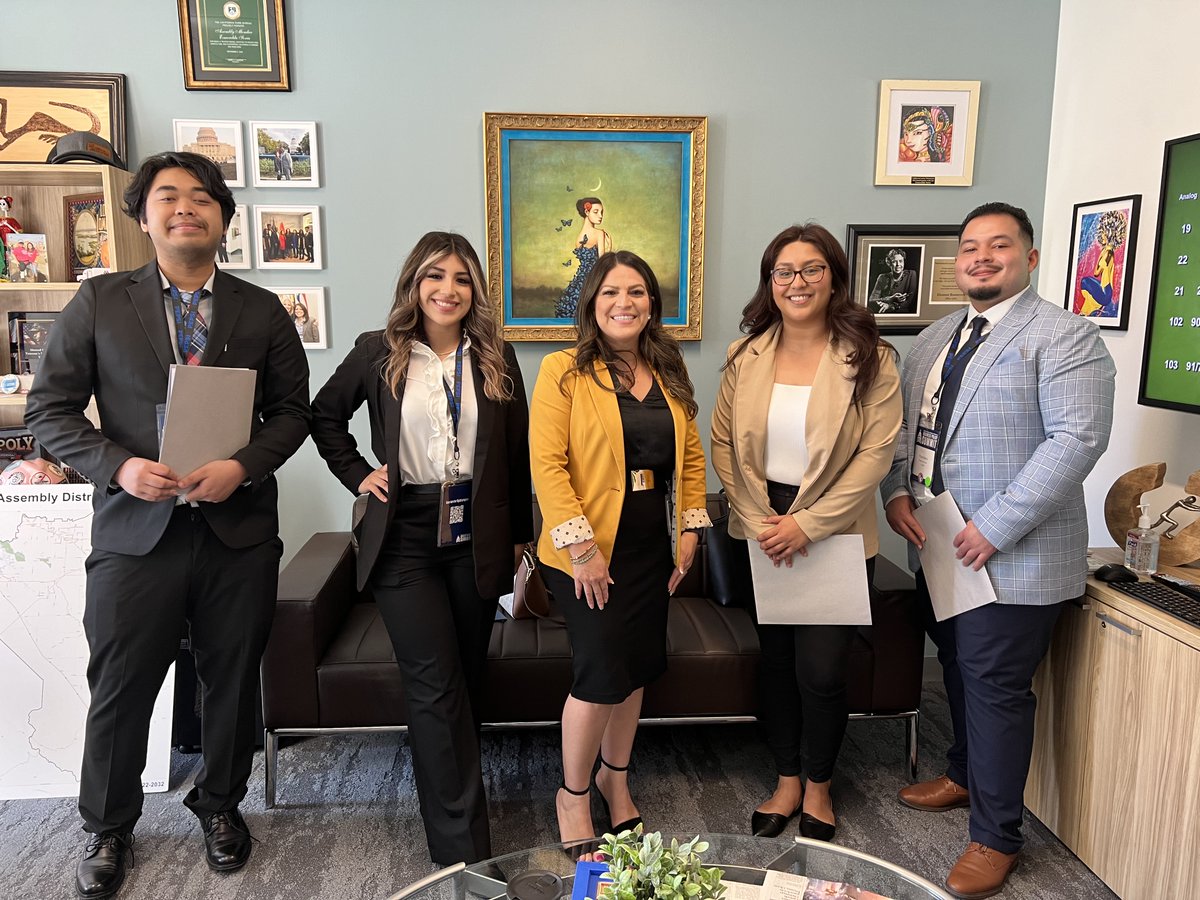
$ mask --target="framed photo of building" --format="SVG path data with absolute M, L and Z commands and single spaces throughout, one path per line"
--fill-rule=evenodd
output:
M 185 86 L 187 90 L 291 91 L 283 0 L 177 0 Z
M 508 340 L 573 340 L 574 318 L 583 282 L 601 255 L 626 248 L 645 258 L 657 277 L 662 295 L 664 325 L 679 340 L 701 339 L 707 121 L 705 117 L 562 115 L 484 113 L 488 277 L 492 301 Z
M 126 159 L 125 76 L 121 74 L 97 73 L 0 71 L 0 163 L 23 162 L 44 163 L 50 149 L 58 138 L 75 131 L 91 132 L 109 141 L 122 161 Z
M 972 184 L 980 91 L 980 81 L 922 81 L 882 80 L 880 96 L 875 181 L 876 185 L 942 186 L 968 186 Z
M 254 207 L 255 221 L 255 241 L 258 247 L 258 269 L 299 269 L 318 270 L 322 268 L 320 213 L 318 206 L 288 206 L 260 205 Z
M 955 283 L 955 262 L 958 227 L 953 225 L 849 225 L 847 243 L 850 268 L 849 279 L 852 299 L 867 308 L 875 317 L 883 334 L 914 334 L 943 316 L 963 308 L 968 299 Z
M 210 120 L 174 119 L 173 125 L 175 151 L 196 153 L 208 158 L 219 166 L 229 188 L 244 187 L 246 182 L 241 122 L 237 120 Z
M 251 231 L 249 224 L 248 209 L 246 205 L 238 204 L 218 248 L 216 260 L 219 267 L 224 270 L 244 270 L 252 268 L 250 243 Z
M 1128 327 L 1130 298 L 1141 198 L 1140 194 L 1074 205 L 1070 249 L 1070 260 L 1064 305 L 1067 310 L 1093 320 L 1101 328 L 1125 331 Z
M 325 291 L 324 287 L 270 287 L 269 289 L 278 295 L 295 328 L 306 350 L 326 349 L 328 345 Z
M 87 269 L 100 268 L 109 269 L 107 216 L 102 192 L 64 196 L 64 245 L 67 251 L 68 267 L 67 278 L 73 282 Z
M 320 187 L 316 122 L 259 122 L 251 121 L 250 126 L 251 145 L 254 151 L 254 187 L 315 188 Z

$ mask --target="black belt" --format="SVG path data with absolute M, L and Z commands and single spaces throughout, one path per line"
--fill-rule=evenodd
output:
M 434 483 L 432 484 L 404 484 L 401 488 L 401 496 L 412 495 L 433 495 L 440 494 L 442 487 L 442 483 Z

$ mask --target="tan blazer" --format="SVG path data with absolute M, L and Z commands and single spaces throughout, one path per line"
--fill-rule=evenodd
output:
M 878 553 L 878 531 L 873 495 L 890 467 L 901 425 L 902 411 L 898 373 L 891 350 L 880 347 L 880 370 L 873 386 L 859 402 L 853 401 L 854 372 L 831 342 L 820 362 L 812 386 L 805 428 L 809 461 L 796 498 L 789 511 L 814 543 L 834 534 L 863 534 L 867 558 Z M 763 519 L 774 514 L 768 499 L 765 470 L 767 418 L 774 382 L 779 325 L 750 340 L 750 345 L 723 374 L 712 418 L 711 451 L 713 465 L 727 493 L 731 508 L 729 531 L 733 537 L 753 538 L 766 529 Z M 744 338 L 729 346 L 731 352 Z
M 593 535 L 606 560 L 611 560 L 628 478 L 624 454 L 624 437 L 616 394 L 597 385 L 591 377 L 579 374 L 567 378 L 561 390 L 558 383 L 573 361 L 575 350 L 564 350 L 544 357 L 533 393 L 530 411 L 530 451 L 533 482 L 544 524 L 538 546 L 539 559 L 566 573 L 572 573 L 568 545 Z M 664 389 L 674 423 L 675 465 L 671 499 L 674 515 L 673 546 L 677 549 L 683 529 L 711 525 L 706 508 L 706 472 L 704 452 L 695 420 L 688 418 L 682 405 Z M 596 363 L 601 380 L 607 378 L 605 365 Z

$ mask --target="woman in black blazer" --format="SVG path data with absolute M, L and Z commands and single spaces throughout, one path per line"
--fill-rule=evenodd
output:
M 477 255 L 468 242 L 456 233 L 432 232 L 421 238 L 404 264 L 384 331 L 365 333 L 314 400 L 312 432 L 319 451 L 336 477 L 352 492 L 369 497 L 359 529 L 358 588 L 369 584 L 387 627 L 403 677 L 416 782 L 431 857 L 436 863 L 474 862 L 491 856 L 486 799 L 481 775 L 478 733 L 479 689 L 498 596 L 512 591 L 513 575 L 522 546 L 533 537 L 526 395 L 514 352 L 501 338 Z M 363 456 L 349 430 L 349 421 L 364 401 L 368 408 L 376 467 Z M 465 521 L 447 527 L 438 521 L 454 522 L 461 510 Z M 471 498 L 466 511 L 458 503 L 463 496 Z

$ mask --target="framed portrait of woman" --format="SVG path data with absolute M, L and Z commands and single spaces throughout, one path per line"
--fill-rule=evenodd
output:
M 881 85 L 877 142 L 875 185 L 935 186 L 970 186 L 973 182 L 973 169 L 980 91 L 980 81 L 924 81 L 882 80 Z
M 583 282 L 600 256 L 618 249 L 633 249 L 651 265 L 661 285 L 664 325 L 677 339 L 698 340 L 701 336 L 707 119 L 703 117 L 556 115 L 484 113 L 487 230 L 487 263 L 490 295 L 508 340 L 573 340 L 574 318 Z

